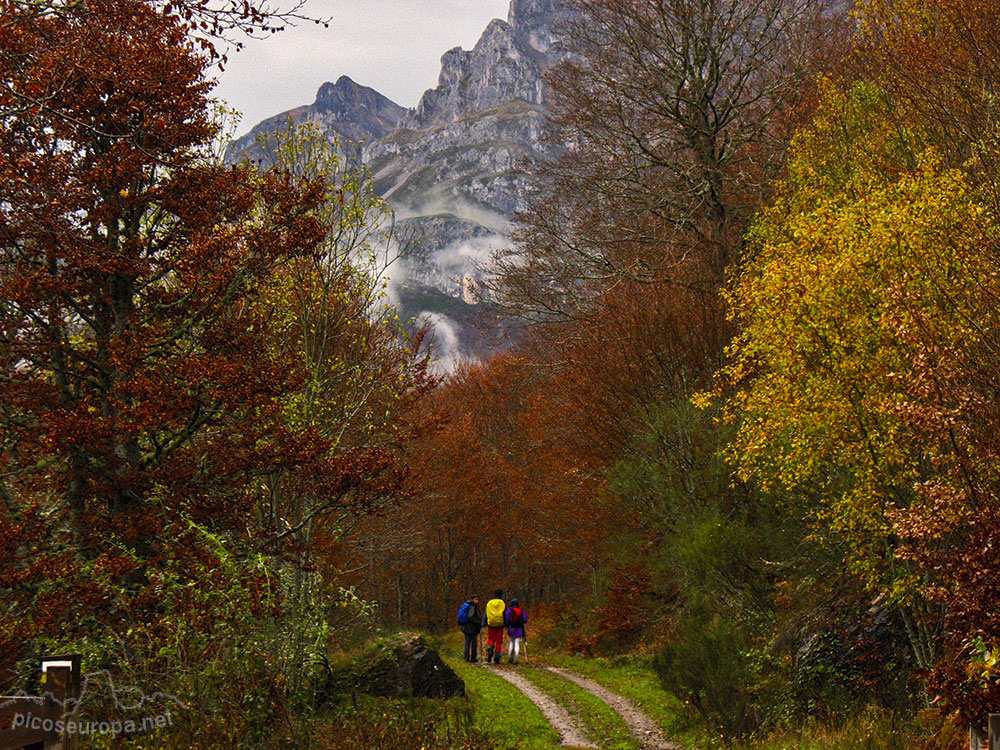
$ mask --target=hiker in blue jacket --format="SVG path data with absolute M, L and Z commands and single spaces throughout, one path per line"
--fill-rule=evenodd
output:
M 528 618 L 526 613 L 520 605 L 517 598 L 512 598 L 504 614 L 504 622 L 507 627 L 509 643 L 509 652 L 508 659 L 510 664 L 517 664 L 521 641 L 526 639 L 525 626 Z
M 479 608 L 479 596 L 474 596 L 463 604 L 459 611 L 459 625 L 465 637 L 463 656 L 465 661 L 474 663 L 478 661 L 477 641 L 482 625 L 482 614 Z

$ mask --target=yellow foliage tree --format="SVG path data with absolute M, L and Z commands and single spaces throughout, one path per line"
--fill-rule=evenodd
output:
M 859 85 L 845 95 L 830 88 L 813 125 L 795 140 L 787 184 L 750 233 L 754 252 L 727 292 L 740 331 L 731 347 L 724 379 L 733 389 L 726 414 L 740 426 L 730 452 L 743 477 L 815 502 L 810 510 L 818 528 L 846 542 L 853 568 L 873 590 L 890 594 L 907 619 L 919 663 L 927 666 L 933 659 L 933 633 L 939 626 L 938 614 L 923 607 L 918 569 L 898 558 L 892 510 L 923 502 L 916 488 L 940 470 L 947 450 L 940 444 L 918 440 L 912 429 L 914 395 L 905 376 L 929 353 L 971 347 L 980 333 L 974 322 L 982 288 L 994 286 L 998 264 L 986 252 L 997 233 L 993 219 L 960 171 L 946 168 L 915 130 L 900 128 L 877 88 Z

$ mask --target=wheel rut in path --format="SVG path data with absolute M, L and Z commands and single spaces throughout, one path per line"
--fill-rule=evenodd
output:
M 602 700 L 618 713 L 632 732 L 641 743 L 643 750 L 683 750 L 682 746 L 667 740 L 653 720 L 630 701 L 612 692 L 596 681 L 556 667 L 544 667 L 549 671 L 574 683 Z
M 563 707 L 525 678 L 509 669 L 498 669 L 494 672 L 515 686 L 538 707 L 549 722 L 560 736 L 561 745 L 583 748 L 595 748 L 599 747 L 589 739 L 577 723 Z

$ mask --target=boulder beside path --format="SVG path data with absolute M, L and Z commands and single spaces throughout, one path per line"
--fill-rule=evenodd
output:
M 436 698 L 465 697 L 465 683 L 442 659 L 438 653 L 428 647 L 420 635 L 406 634 L 392 639 L 364 659 L 355 669 L 353 682 L 357 691 L 377 696 L 395 698 L 420 697 Z

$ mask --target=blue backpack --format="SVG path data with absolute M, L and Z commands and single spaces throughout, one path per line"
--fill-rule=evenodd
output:
M 468 622 L 470 613 L 473 606 L 473 604 L 470 600 L 462 604 L 458 612 L 458 624 L 463 625 Z

